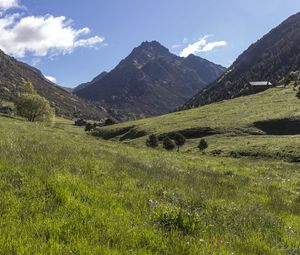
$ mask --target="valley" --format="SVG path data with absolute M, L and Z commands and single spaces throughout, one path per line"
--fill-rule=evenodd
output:
M 225 2 L 177 1 L 164 0 L 158 3 L 143 1 L 88 1 L 79 0 L 71 4 L 64 1 L 44 1 L 38 4 L 34 1 L 13 0 L 0 2 L 0 255 L 124 255 L 295 255 L 300 254 L 300 23 L 299 2 L 290 0 L 270 2 L 254 0 L 248 3 L 229 0 Z

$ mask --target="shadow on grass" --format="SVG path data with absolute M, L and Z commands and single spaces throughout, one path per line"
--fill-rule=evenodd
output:
M 294 119 L 274 119 L 276 120 L 272 120 L 256 122 L 255 121 L 254 126 L 257 128 L 263 131 L 268 135 L 299 135 L 300 133 L 300 120 Z

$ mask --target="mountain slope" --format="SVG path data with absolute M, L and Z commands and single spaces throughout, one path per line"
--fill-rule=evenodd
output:
M 168 134 L 171 138 L 178 131 L 187 138 L 187 144 L 183 149 L 188 152 L 193 151 L 198 151 L 197 147 L 200 138 L 204 137 L 208 141 L 209 147 L 207 153 L 215 155 L 218 154 L 229 156 L 246 156 L 265 157 L 282 158 L 293 161 L 300 161 L 300 99 L 297 95 L 297 92 L 292 86 L 288 88 L 273 88 L 261 93 L 245 97 L 241 97 L 188 110 L 173 113 L 161 116 L 135 121 L 126 122 L 110 127 L 99 128 L 94 134 L 106 139 L 112 139 L 129 142 L 141 146 L 145 146 L 145 142 L 149 134 L 156 134 L 161 138 Z
M 257 42 L 249 47 L 244 53 L 240 55 L 233 65 L 229 68 L 227 72 L 223 74 L 219 80 L 214 82 L 191 99 L 185 103 L 182 109 L 187 109 L 219 101 L 236 97 L 242 95 L 246 95 L 252 93 L 247 86 L 247 82 L 254 81 L 269 80 L 276 84 L 282 77 L 292 71 L 296 71 L 300 69 L 300 13 L 297 14 L 292 16 L 270 32 Z
M 145 42 L 133 50 L 131 54 L 125 59 L 121 61 L 117 67 L 100 79 L 93 81 L 79 89 L 75 90 L 75 94 L 79 96 L 87 99 L 101 102 L 114 112 L 115 116 L 124 119 L 138 118 L 162 114 L 166 113 L 174 109 L 196 93 L 200 89 L 217 78 L 224 72 L 225 68 L 198 57 L 192 55 L 187 58 L 181 58 L 170 53 L 168 49 L 164 47 L 157 42 Z
M 53 83 L 44 78 L 43 74 L 37 69 L 19 61 L 5 54 L 0 49 L 0 99 L 11 101 L 14 101 L 17 94 L 20 90 L 20 86 L 22 85 L 23 79 L 31 81 L 39 94 L 49 100 L 52 107 L 54 107 L 57 115 L 69 117 L 80 116 L 88 118 L 101 118 L 107 115 L 103 108 L 92 103 L 89 103 L 79 98 Z
M 93 79 L 89 82 L 83 83 L 77 86 L 73 89 L 72 90 L 73 93 L 76 94 L 76 92 L 81 90 L 87 87 L 93 83 L 97 82 L 98 81 L 104 77 L 108 72 L 104 72 L 106 71 L 103 72 L 98 75 Z

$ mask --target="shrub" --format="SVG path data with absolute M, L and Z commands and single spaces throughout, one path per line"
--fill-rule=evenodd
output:
M 167 135 L 163 140 L 163 147 L 167 150 L 173 150 L 175 148 L 175 144 Z
M 148 137 L 148 138 L 146 142 L 147 147 L 155 148 L 158 147 L 158 139 L 156 135 L 152 134 Z
M 96 123 L 91 124 L 93 123 L 87 123 L 85 127 L 85 131 L 88 132 L 92 131 L 93 130 L 97 127 Z
M 16 102 L 16 106 L 17 114 L 22 117 L 26 118 L 27 120 L 32 122 L 39 121 L 50 121 L 53 119 L 54 115 L 49 103 L 46 99 L 36 94 L 30 94 L 24 93 L 26 94 L 22 94 L 17 98 Z
M 208 148 L 208 144 L 205 139 L 201 139 L 199 143 L 198 147 L 200 151 L 203 151 Z
M 118 124 L 118 123 L 115 119 L 111 118 L 107 118 L 105 121 L 104 126 L 108 126 Z
M 186 140 L 186 138 L 180 133 L 176 133 L 174 136 L 175 143 L 177 146 L 177 150 L 179 153 L 179 148 L 185 144 Z
M 83 119 L 82 118 L 77 120 L 74 122 L 75 127 L 76 126 L 80 126 L 80 127 L 88 125 L 87 124 L 87 122 Z

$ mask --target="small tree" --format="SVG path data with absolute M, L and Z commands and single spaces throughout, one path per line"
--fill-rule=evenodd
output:
M 49 103 L 46 99 L 36 94 L 21 94 L 18 98 L 16 102 L 16 106 L 17 114 L 25 118 L 29 121 L 33 122 L 38 121 L 50 121 L 53 119 L 54 115 Z
M 22 117 L 26 118 L 27 120 L 32 122 L 39 121 L 47 121 L 51 122 L 54 116 L 54 113 L 50 106 L 49 101 L 45 98 L 38 95 L 30 81 L 23 80 L 22 88 L 21 89 L 21 93 L 17 98 L 15 105 L 16 105 L 17 114 Z
M 152 134 L 148 137 L 148 138 L 146 142 L 147 147 L 155 148 L 158 147 L 158 139 L 156 135 Z
M 179 148 L 185 144 L 186 140 L 186 138 L 180 133 L 176 133 L 174 137 L 174 140 L 177 146 L 177 150 L 179 153 Z
M 199 143 L 198 147 L 200 151 L 204 151 L 207 147 L 208 149 L 208 144 L 205 139 L 201 139 Z
M 175 148 L 175 144 L 167 135 L 163 140 L 163 147 L 167 150 L 173 150 Z

